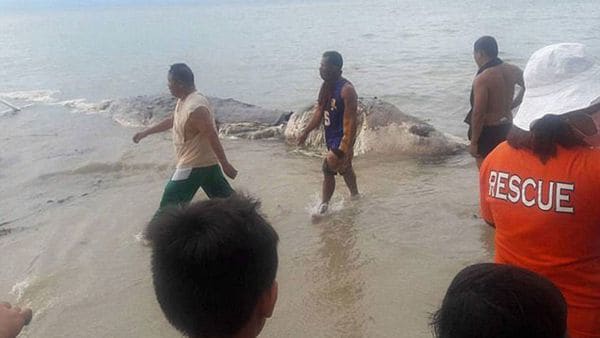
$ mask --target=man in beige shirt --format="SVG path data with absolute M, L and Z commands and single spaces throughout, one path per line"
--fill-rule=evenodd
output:
M 133 140 L 136 144 L 146 136 L 172 129 L 177 162 L 176 170 L 166 187 L 161 201 L 159 211 L 167 206 L 185 204 L 190 202 L 199 188 L 203 189 L 209 198 L 219 197 L 224 198 L 229 196 L 234 192 L 222 172 L 233 180 L 237 175 L 237 171 L 228 161 L 219 139 L 213 112 L 207 99 L 196 91 L 193 72 L 186 64 L 180 63 L 171 66 L 168 75 L 168 84 L 171 94 L 178 98 L 176 108 L 172 115 L 161 122 L 145 130 L 134 135 Z
M 469 152 L 476 158 L 478 167 L 486 156 L 499 144 L 504 141 L 512 125 L 512 109 L 520 105 L 525 91 L 522 70 L 517 66 L 504 62 L 498 58 L 498 48 L 496 40 L 490 36 L 483 36 L 474 43 L 474 58 L 479 69 L 473 82 L 471 100 L 472 108 L 467 118 L 466 122 L 470 124 L 469 135 L 470 143 Z M 516 84 L 520 87 L 518 95 L 513 100 Z

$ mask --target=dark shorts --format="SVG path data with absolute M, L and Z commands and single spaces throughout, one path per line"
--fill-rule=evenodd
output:
M 506 138 L 513 124 L 501 124 L 503 125 L 488 126 L 484 126 L 478 141 L 478 153 L 484 158 L 498 145 L 506 140 Z

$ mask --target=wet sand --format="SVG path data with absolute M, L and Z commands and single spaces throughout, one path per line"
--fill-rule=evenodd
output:
M 274 316 L 266 325 L 262 337 L 430 337 L 429 314 L 437 308 L 452 277 L 466 264 L 491 260 L 491 232 L 477 217 L 477 180 L 473 162 L 466 154 L 445 158 L 396 158 L 358 157 L 355 165 L 363 198 L 350 202 L 348 193 L 340 178 L 330 215 L 315 222 L 309 212 L 318 203 L 321 179 L 320 159 L 303 155 L 277 141 L 224 140 L 224 144 L 231 161 L 238 167 L 241 176 L 232 183 L 237 190 L 249 192 L 263 200 L 263 210 L 280 235 L 279 299 Z M 157 206 L 164 185 L 171 172 L 172 148 L 167 134 L 153 136 L 136 146 L 129 142 L 134 130 L 123 128 L 100 116 L 34 110 L 2 119 L 3 142 L 1 182 L 0 225 L 0 263 L 3 269 L 0 279 L 0 294 L 9 295 L 8 300 L 35 308 L 35 318 L 23 337 L 179 337 L 163 317 L 153 295 L 149 266 L 150 251 L 135 239 Z

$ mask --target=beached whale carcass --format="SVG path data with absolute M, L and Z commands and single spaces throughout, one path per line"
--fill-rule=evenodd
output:
M 390 153 L 413 155 L 448 155 L 457 153 L 466 149 L 466 142 L 454 136 L 442 133 L 429 124 L 415 117 L 404 113 L 394 105 L 385 101 L 375 98 L 360 98 L 358 104 L 358 127 L 355 148 L 355 154 L 375 153 Z M 288 121 L 285 131 L 286 142 L 293 143 L 311 119 L 316 106 L 312 106 L 303 112 L 293 114 Z M 315 150 L 324 148 L 324 135 L 322 126 L 310 134 L 306 142 L 306 146 Z
M 291 113 L 277 110 L 269 109 L 249 104 L 229 98 L 225 99 L 214 97 L 208 97 L 216 118 L 219 130 L 222 135 L 248 139 L 283 138 L 283 132 L 288 119 Z M 136 127 L 147 126 L 159 122 L 170 114 L 175 109 L 176 99 L 167 93 L 157 95 L 145 95 L 106 101 L 93 105 L 87 105 L 86 109 L 91 111 L 100 112 L 110 116 L 116 121 L 123 125 Z
M 161 94 L 157 95 L 145 95 L 104 101 L 95 105 L 92 110 L 102 112 L 110 116 L 116 121 L 129 126 L 146 126 L 160 121 L 170 114 L 175 108 L 176 102 L 176 98 L 169 94 Z M 214 111 L 216 118 L 220 124 L 230 124 L 251 122 L 260 125 L 271 125 L 283 116 L 287 116 L 285 112 L 271 109 L 268 109 L 242 102 L 229 98 L 225 99 L 214 97 L 207 97 Z
M 392 104 L 376 98 L 360 98 L 358 106 L 359 124 L 355 150 L 355 154 L 374 153 L 385 153 L 415 155 L 441 155 L 454 154 L 467 148 L 465 141 L 439 131 L 429 124 L 415 117 L 404 113 Z M 235 100 L 208 97 L 219 125 L 221 135 L 247 139 L 262 139 L 269 138 L 284 139 L 290 144 L 294 144 L 296 138 L 311 118 L 315 105 L 308 107 L 299 113 L 294 113 L 264 108 Z M 97 110 L 106 113 L 121 124 L 131 126 L 143 126 L 155 123 L 166 117 L 174 109 L 176 101 L 171 95 L 164 94 L 160 95 L 139 96 L 103 102 L 97 106 Z M 306 142 L 307 147 L 315 151 L 320 151 L 324 149 L 322 126 L 319 130 L 313 131 Z

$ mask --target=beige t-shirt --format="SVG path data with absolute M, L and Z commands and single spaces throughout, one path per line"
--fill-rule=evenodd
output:
M 206 135 L 187 125 L 190 114 L 200 107 L 206 107 L 214 128 L 216 129 L 213 112 L 207 99 L 197 91 L 190 93 L 184 100 L 179 99 L 174 112 L 173 127 L 173 142 L 175 147 L 177 162 L 177 168 L 187 168 L 208 167 L 219 163 L 217 157 L 212 148 Z

